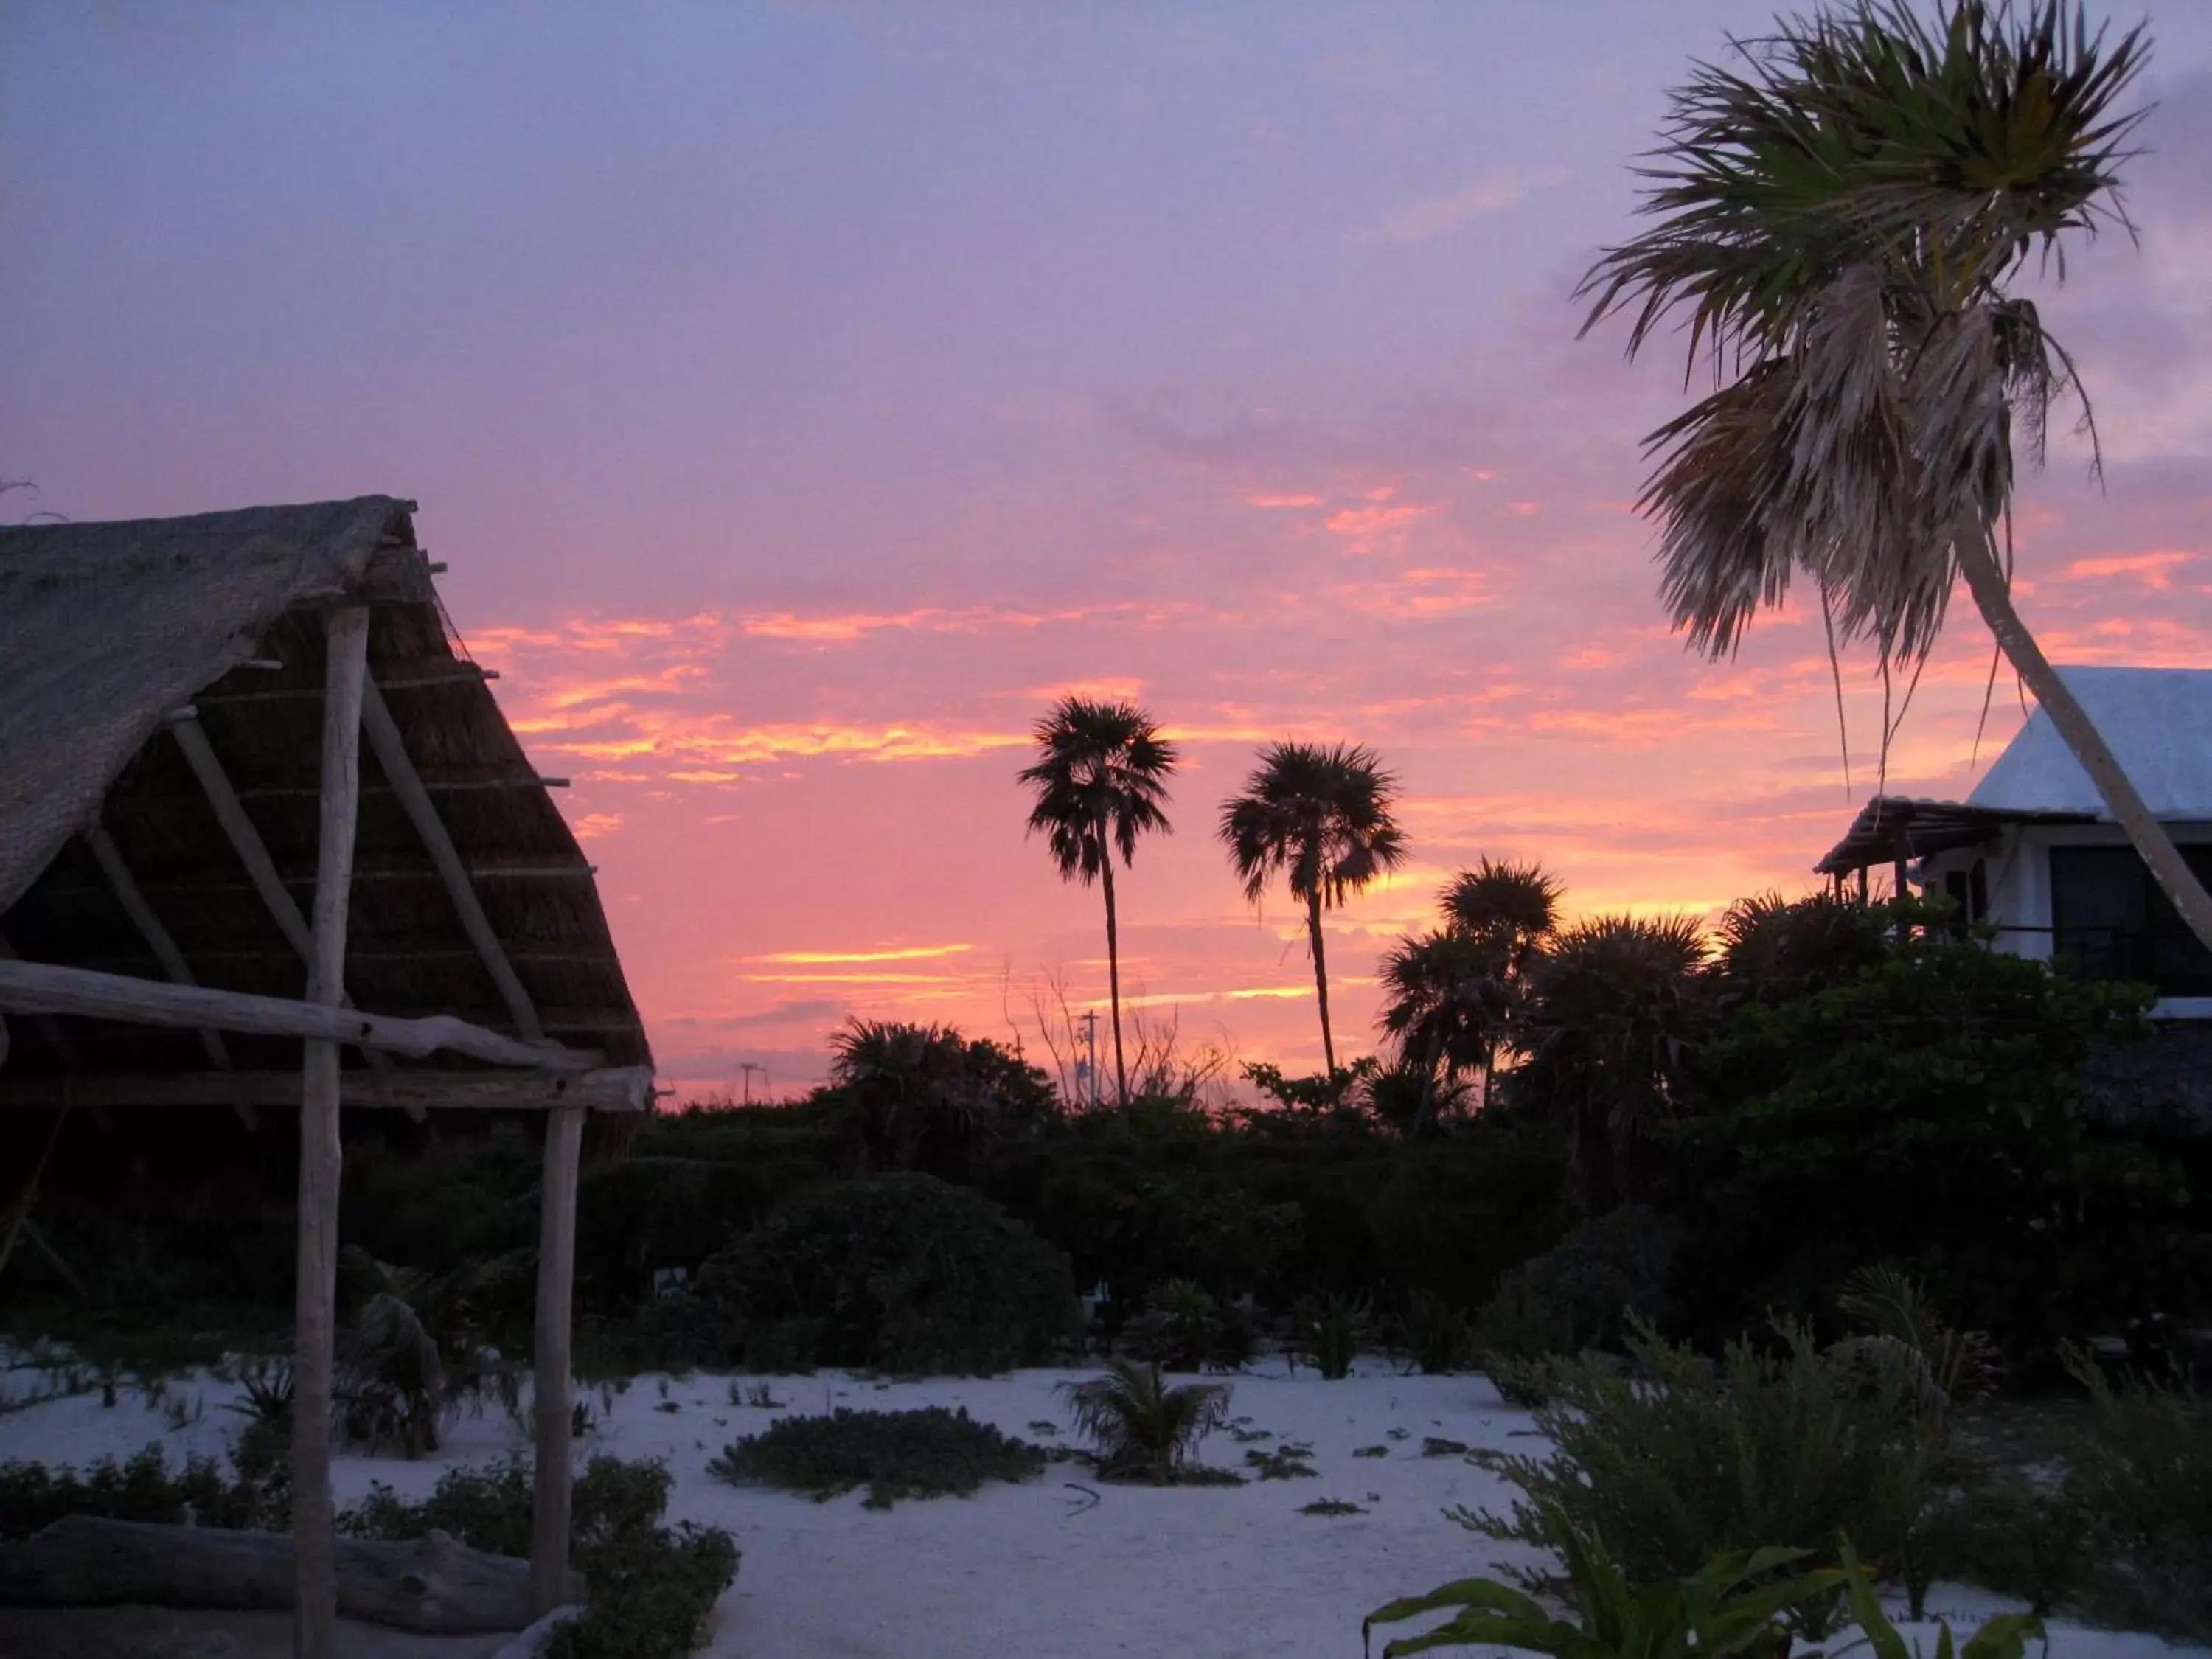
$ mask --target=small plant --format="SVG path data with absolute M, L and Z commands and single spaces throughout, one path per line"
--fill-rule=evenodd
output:
M 1863 1268 L 1838 1303 L 1839 1311 L 1862 1327 L 1865 1334 L 1847 1343 L 1845 1351 L 1862 1352 L 1877 1368 L 1893 1364 L 1905 1369 L 1914 1382 L 1933 1433 L 1942 1434 L 1951 1412 L 1980 1403 L 1992 1393 L 2002 1370 L 1995 1346 L 1985 1332 L 1956 1330 L 1943 1321 L 1921 1283 L 1892 1267 Z
M 348 1438 L 374 1451 L 389 1440 L 408 1457 L 419 1457 L 438 1448 L 449 1405 L 444 1367 L 437 1347 L 413 1308 L 392 1293 L 380 1292 L 368 1298 L 342 1346 L 332 1395 L 343 1406 L 342 1424 Z
M 68 1515 L 84 1515 L 112 1519 L 280 1530 L 289 1525 L 289 1467 L 280 1459 L 264 1458 L 243 1443 L 234 1453 L 229 1474 L 210 1457 L 190 1456 L 173 1472 L 158 1443 L 123 1462 L 102 1458 L 82 1472 L 18 1460 L 0 1464 L 0 1543 L 15 1541 Z
M 1348 1501 L 1331 1498 L 1320 1500 L 1301 1506 L 1298 1512 L 1304 1515 L 1328 1517 L 1364 1515 L 1369 1513 L 1366 1510 Z
M 1424 1437 L 1420 1455 L 1425 1458 L 1464 1455 L 1468 1450 L 1468 1443 L 1441 1437 Z
M 1402 1322 L 1416 1364 L 1423 1374 L 1437 1375 L 1455 1373 L 1470 1368 L 1474 1358 L 1474 1323 L 1464 1310 L 1429 1289 L 1416 1289 L 1408 1297 Z
M 1295 1316 L 1300 1352 L 1326 1380 L 1340 1380 L 1348 1376 L 1355 1358 L 1370 1337 L 1372 1304 L 1366 1299 L 1334 1294 L 1302 1304 Z
M 257 1360 L 241 1369 L 237 1377 L 243 1398 L 225 1406 L 223 1409 L 246 1418 L 250 1425 L 261 1425 L 289 1435 L 296 1388 L 293 1368 L 289 1363 Z
M 1387 1444 L 1375 1444 L 1356 1449 L 1352 1454 L 1355 1458 L 1388 1458 L 1389 1449 Z
M 572 1402 L 570 1423 L 572 1440 L 581 1440 L 596 1432 L 599 1425 L 598 1418 L 589 1401 L 579 1398 Z
M 768 1382 L 761 1381 L 747 1385 L 732 1379 L 727 1386 L 727 1396 L 730 1406 L 757 1409 L 783 1410 L 788 1402 L 775 1399 Z
M 866 1508 L 886 1509 L 900 1499 L 971 1495 L 988 1480 L 1018 1482 L 1039 1474 L 1047 1460 L 1040 1449 L 957 1412 L 933 1407 L 903 1412 L 856 1411 L 842 1407 L 829 1415 L 782 1419 L 761 1433 L 735 1442 L 708 1465 L 708 1472 L 733 1484 L 769 1486 L 826 1500 L 866 1485 Z
M 1070 1406 L 1076 1431 L 1095 1448 L 1101 1473 L 1108 1477 L 1172 1484 L 1185 1477 L 1196 1446 L 1224 1417 L 1231 1392 L 1224 1385 L 1201 1383 L 1166 1386 L 1158 1365 L 1142 1366 L 1118 1358 L 1110 1359 L 1104 1376 L 1060 1386 Z
M 1789 1652 L 1790 1610 L 1841 1586 L 1844 1575 L 1833 1570 L 1798 1572 L 1802 1551 L 1771 1548 L 1717 1554 L 1693 1574 L 1639 1584 L 1615 1562 L 1601 1536 L 1557 1512 L 1550 1518 L 1566 1571 L 1565 1595 L 1577 1622 L 1556 1620 L 1531 1595 L 1492 1578 L 1465 1579 L 1379 1607 L 1363 1622 L 1364 1644 L 1376 1627 L 1454 1608 L 1449 1621 L 1424 1633 L 1391 1640 L 1382 1650 L 1384 1659 L 1394 1659 L 1443 1647 L 1499 1647 L 1544 1653 L 1560 1659 L 1761 1659 Z M 2010 1659 L 1993 1653 L 1974 1659 Z
M 1060 1432 L 1060 1426 L 1051 1419 L 1030 1419 L 1026 1426 L 1029 1432 L 1043 1436 L 1057 1436 Z
M 1317 1472 L 1310 1463 L 1314 1451 L 1310 1444 L 1296 1442 L 1286 1442 L 1271 1450 L 1249 1449 L 1245 1454 L 1245 1462 L 1255 1471 L 1255 1478 L 1263 1480 L 1317 1477 Z
M 168 1397 L 164 1412 L 165 1421 L 171 1432 L 179 1433 L 202 1420 L 204 1415 L 204 1400 L 196 1395 L 188 1398 L 181 1395 Z
M 1866 1570 L 1846 1536 L 1840 1540 L 1844 1586 L 1852 1616 L 1858 1623 L 1875 1659 L 1919 1659 L 1916 1650 L 1891 1626 Z M 2031 1615 L 2003 1614 L 1990 1618 L 1960 1647 L 1956 1647 L 1948 1622 L 1939 1621 L 1935 1659 L 2023 1659 L 2027 1641 L 2045 1637 L 2041 1620 Z

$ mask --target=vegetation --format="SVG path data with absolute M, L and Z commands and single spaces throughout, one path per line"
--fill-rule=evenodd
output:
M 1772 1547 L 1718 1553 L 1687 1575 L 1642 1579 L 1615 1561 L 1601 1534 L 1556 1511 L 1544 1516 L 1546 1534 L 1556 1539 L 1565 1568 L 1564 1594 L 1576 1622 L 1558 1620 L 1528 1593 L 1491 1578 L 1462 1579 L 1422 1595 L 1395 1601 L 1369 1614 L 1363 1626 L 1364 1638 L 1379 1624 L 1395 1624 L 1451 1609 L 1450 1620 L 1419 1634 L 1394 1639 L 1382 1649 L 1385 1659 L 1447 1647 L 1501 1647 L 1549 1654 L 1559 1659 L 1734 1659 L 1734 1656 L 1787 1656 L 1790 1644 L 1790 1615 L 1843 1588 L 1846 1575 L 1838 1569 L 1801 1570 L 1804 1552 Z
M 1945 1447 L 1929 1431 L 1911 1371 L 1901 1363 L 1868 1367 L 1856 1353 L 1822 1350 L 1802 1327 L 1781 1327 L 1778 1352 L 1740 1338 L 1727 1346 L 1717 1367 L 1644 1329 L 1628 1340 L 1639 1376 L 1588 1360 L 1546 1362 L 1548 1401 L 1538 1409 L 1535 1424 L 1554 1449 L 1548 1455 L 1476 1454 L 1523 1494 L 1508 1517 L 1458 1510 L 1455 1517 L 1481 1534 L 1564 1551 L 1577 1535 L 1602 1537 L 1631 1579 L 1648 1582 L 1692 1574 L 1715 1556 L 1757 1539 L 1832 1562 L 1838 1534 L 1848 1534 L 1884 1562 L 1902 1560 L 1938 1489 Z
M 733 1484 L 768 1486 L 806 1494 L 821 1502 L 866 1485 L 866 1508 L 887 1510 L 900 1499 L 971 1495 L 987 1480 L 1022 1481 L 1041 1472 L 1047 1457 L 1039 1449 L 969 1418 L 966 1412 L 933 1407 L 891 1412 L 839 1409 L 827 1416 L 787 1418 L 731 1444 L 708 1466 L 710 1473 Z
M 1218 832 L 1249 901 L 1257 904 L 1277 874 L 1285 878 L 1292 898 L 1304 908 L 1316 980 L 1326 1071 L 1334 1074 L 1337 1065 L 1329 1018 L 1322 915 L 1407 860 L 1406 837 L 1393 817 L 1396 782 L 1371 750 L 1358 746 L 1276 743 L 1265 748 L 1243 793 L 1224 804 Z
M 290 1498 L 289 1464 L 283 1448 L 248 1436 L 234 1453 L 229 1470 L 210 1458 L 191 1455 L 173 1470 L 161 1445 L 152 1443 L 128 1459 L 101 1458 L 81 1473 L 70 1467 L 51 1469 L 40 1462 L 15 1460 L 0 1462 L 0 1544 L 18 1541 L 68 1515 L 85 1515 L 107 1519 L 281 1531 L 289 1524 Z
M 1117 1109 L 1126 1127 L 1130 1110 L 1121 1012 L 1118 925 L 1113 865 L 1116 850 L 1125 867 L 1133 863 L 1138 838 L 1146 832 L 1168 833 L 1170 826 L 1164 811 L 1167 780 L 1179 758 L 1175 745 L 1160 736 L 1150 715 L 1132 703 L 1101 702 L 1069 695 L 1034 728 L 1042 758 L 1018 776 L 1036 792 L 1028 828 L 1046 833 L 1053 857 L 1064 879 L 1101 883 L 1105 908 Z
M 1477 1317 L 1471 1335 L 1473 1347 L 1490 1364 L 1578 1354 L 1589 1348 L 1620 1352 L 1636 1321 L 1660 1323 L 1668 1311 L 1668 1286 L 1680 1236 L 1680 1227 L 1649 1207 L 1626 1206 L 1579 1225 L 1556 1246 L 1505 1273 L 1495 1296 Z
M 705 1619 L 737 1573 L 739 1555 L 726 1531 L 684 1522 L 672 1528 L 660 1523 L 672 1479 L 663 1465 L 594 1456 L 575 1482 L 572 1501 L 571 1560 L 586 1578 L 589 1594 L 584 1613 L 560 1628 L 548 1650 L 549 1659 L 680 1659 L 700 1644 Z M 340 1530 L 362 1537 L 410 1540 L 439 1529 L 474 1547 L 519 1558 L 529 1555 L 532 1521 L 532 1475 L 527 1462 L 512 1460 L 486 1468 L 449 1469 L 426 1500 L 410 1504 L 379 1484 L 362 1504 L 339 1516 Z
M 1076 1296 L 1066 1258 L 988 1200 L 925 1175 L 893 1175 L 854 1181 L 801 1194 L 744 1238 L 708 1260 L 698 1276 L 696 1297 L 723 1323 L 728 1348 L 755 1370 L 781 1370 L 828 1364 L 907 1373 L 989 1373 L 1045 1359 L 1073 1331 Z
M 1192 1473 L 1191 1458 L 1197 1446 L 1225 1417 L 1231 1391 L 1224 1385 L 1196 1383 L 1168 1386 L 1158 1364 L 1142 1365 L 1119 1358 L 1109 1359 L 1103 1376 L 1060 1386 L 1072 1410 L 1076 1432 L 1094 1447 L 1102 1474 L 1116 1479 L 1173 1485 Z
M 1644 162 L 1647 230 L 1601 258 L 1579 290 L 1593 302 L 1585 330 L 1613 312 L 1632 311 L 1632 356 L 1668 320 L 1687 317 L 1692 368 L 1708 370 L 1718 388 L 1646 440 L 1659 460 L 1643 501 L 1662 529 L 1662 593 L 1676 627 L 1715 659 L 1730 654 L 1759 609 L 1782 603 L 1796 573 L 1815 584 L 1833 638 L 1871 641 L 1885 665 L 1921 663 L 1936 641 L 1954 583 L 1962 578 L 2001 650 L 2064 738 L 2193 933 L 2212 945 L 2212 902 L 2020 618 L 2010 598 L 2010 514 L 2019 438 L 2039 463 L 2053 404 L 2076 398 L 2094 442 L 2086 391 L 2034 302 L 2013 290 L 2031 258 L 2063 277 L 2065 242 L 2124 222 L 2118 176 L 2143 111 L 2120 107 L 2149 55 L 2142 26 L 2110 38 L 2063 0 L 2014 7 L 1951 0 L 1929 21 L 1899 0 L 1863 1 L 1795 19 L 1738 46 L 1740 65 L 1703 64 L 1672 97 L 1656 158 Z

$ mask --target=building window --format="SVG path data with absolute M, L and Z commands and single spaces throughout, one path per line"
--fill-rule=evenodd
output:
M 2212 953 L 2188 930 L 2132 847 L 2054 847 L 2050 854 L 2055 957 L 2082 978 L 2148 982 L 2166 997 L 2212 997 Z M 2181 848 L 2185 859 L 2202 878 L 2212 878 L 2212 844 Z

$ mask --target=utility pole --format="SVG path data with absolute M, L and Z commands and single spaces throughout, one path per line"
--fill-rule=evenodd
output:
M 744 1103 L 749 1107 L 750 1103 L 750 1077 L 756 1070 L 763 1074 L 764 1096 L 767 1085 L 767 1068 L 763 1064 L 741 1061 L 741 1072 L 744 1080 Z

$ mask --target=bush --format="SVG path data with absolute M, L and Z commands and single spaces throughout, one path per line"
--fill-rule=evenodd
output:
M 2161 1386 L 2136 1376 L 2115 1386 L 2078 1349 L 2069 1356 L 2069 1370 L 2090 1392 L 2090 1416 L 2078 1439 L 2067 1450 L 2069 1496 L 2086 1514 L 2098 1564 L 2080 1592 L 2081 1610 L 2097 1620 L 2201 1639 L 2212 1636 L 2212 1403 L 2185 1385 Z
M 1542 1361 L 1552 1399 L 1537 1412 L 1536 1425 L 1558 1449 L 1547 1458 L 1479 1453 L 1481 1461 L 1523 1492 L 1509 1519 L 1459 1510 L 1454 1517 L 1487 1536 L 1561 1549 L 1559 1518 L 1607 1540 L 1632 1578 L 1660 1579 L 1692 1574 L 1716 1554 L 1759 1541 L 1833 1560 L 1838 1534 L 1844 1532 L 1882 1561 L 1900 1561 L 1935 1491 L 1941 1454 L 1906 1368 L 1894 1364 L 1875 1369 L 1844 1353 L 1822 1352 L 1802 1328 L 1782 1327 L 1780 1352 L 1763 1354 L 1747 1339 L 1729 1343 L 1717 1368 L 1643 1328 L 1627 1341 L 1641 1379 L 1590 1359 Z
M 1476 1321 L 1473 1344 L 1486 1363 L 1576 1354 L 1592 1347 L 1618 1352 L 1637 1320 L 1660 1322 L 1668 1309 L 1667 1284 L 1680 1234 L 1678 1227 L 1646 1206 L 1626 1206 L 1577 1226 L 1555 1247 L 1509 1271 Z
M 1045 1359 L 1073 1333 L 1077 1299 L 1066 1259 L 986 1199 L 923 1175 L 896 1175 L 858 1181 L 801 1195 L 702 1267 L 696 1293 L 726 1319 L 732 1343 L 753 1370 L 786 1370 L 825 1364 L 909 1373 L 990 1373 Z
M 733 1484 L 769 1486 L 825 1500 L 866 1485 L 867 1509 L 889 1509 L 897 1499 L 973 1494 L 986 1480 L 1022 1481 L 1041 1472 L 1046 1460 L 1042 1450 L 958 1412 L 934 1407 L 897 1412 L 837 1410 L 830 1415 L 783 1419 L 760 1433 L 736 1441 L 708 1466 L 710 1473 Z
M 595 1455 L 575 1483 L 572 1507 L 572 1561 L 587 1580 L 589 1600 L 583 1615 L 559 1628 L 547 1659 L 680 1659 L 699 1644 L 703 1620 L 736 1575 L 739 1555 L 726 1531 L 684 1523 L 672 1529 L 659 1524 L 672 1480 L 663 1465 Z M 532 1523 L 532 1474 L 526 1462 L 512 1460 L 482 1469 L 449 1469 L 422 1503 L 408 1503 L 379 1483 L 362 1504 L 339 1515 L 339 1528 L 352 1536 L 400 1540 L 444 1530 L 471 1547 L 517 1558 L 529 1555 Z
M 1409 1295 L 1402 1323 L 1407 1342 L 1420 1372 L 1431 1375 L 1448 1374 L 1468 1369 L 1473 1363 L 1475 1349 L 1474 1326 L 1465 1311 L 1431 1291 L 1418 1288 Z
M 217 1528 L 282 1530 L 289 1525 L 289 1466 L 255 1436 L 234 1453 L 231 1474 L 211 1458 L 189 1455 L 181 1468 L 172 1471 L 161 1445 L 153 1443 L 124 1462 L 103 1457 L 80 1474 L 71 1467 L 52 1470 L 40 1462 L 13 1460 L 0 1464 L 0 1543 L 19 1541 L 64 1516 L 75 1515 L 168 1524 L 191 1523 Z
M 1299 1356 L 1308 1360 L 1325 1380 L 1340 1380 L 1347 1377 L 1356 1357 L 1370 1335 L 1371 1304 L 1368 1300 L 1338 1294 L 1307 1300 L 1296 1310 L 1295 1326 Z

